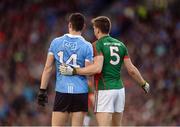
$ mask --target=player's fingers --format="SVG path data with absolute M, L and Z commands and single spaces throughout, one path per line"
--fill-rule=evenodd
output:
M 61 72 L 65 71 L 66 69 L 66 67 L 64 66 L 60 66 L 59 69 Z
M 64 75 L 64 71 L 60 71 L 61 74 Z
M 64 63 L 62 63 L 61 66 L 67 67 L 68 65 Z
M 62 70 L 60 71 L 62 75 L 66 75 L 67 71 L 66 73 L 66 70 Z
M 60 70 L 61 74 L 65 73 L 67 69 L 63 68 L 61 69 Z
M 64 65 L 60 65 L 59 69 L 60 67 L 60 69 L 65 68 L 69 67 L 66 65 L 66 66 Z
M 62 65 L 61 65 L 59 67 L 60 71 L 62 69 L 66 67 Z
M 67 66 L 65 63 L 62 63 L 62 65 L 61 63 L 59 67 L 62 67 L 65 66 L 63 67 Z

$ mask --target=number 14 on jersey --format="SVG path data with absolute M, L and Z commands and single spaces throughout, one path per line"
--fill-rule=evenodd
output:
M 59 52 L 58 53 L 60 63 L 64 63 L 68 65 L 72 65 L 76 67 L 79 67 L 79 65 L 77 65 L 77 54 L 72 54 L 65 62 L 64 59 L 64 53 L 61 51 Z

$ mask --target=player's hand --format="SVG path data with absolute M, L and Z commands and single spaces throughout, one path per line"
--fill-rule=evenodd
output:
M 150 89 L 150 85 L 146 82 L 141 86 L 145 92 L 146 93 L 148 93 Z
M 76 69 L 73 67 L 65 64 L 61 64 L 59 67 L 59 70 L 62 75 L 75 75 L 76 73 Z
M 45 89 L 40 89 L 38 95 L 37 99 L 38 97 L 38 104 L 44 107 L 45 107 L 45 104 L 49 102 L 48 101 L 47 90 Z

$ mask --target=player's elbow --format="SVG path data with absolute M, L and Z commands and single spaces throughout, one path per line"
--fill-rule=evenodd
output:
M 93 64 L 93 65 L 91 69 L 91 74 L 94 74 L 101 73 L 102 69 L 102 65 L 101 67 L 100 64 L 97 63 Z
M 130 74 L 131 76 L 136 74 L 136 69 L 135 68 L 132 68 L 128 69 L 129 76 Z
M 96 70 L 96 74 L 97 72 L 98 74 L 101 73 L 102 69 L 101 68 L 97 68 Z
M 45 66 L 44 71 L 44 72 L 49 73 L 51 73 L 53 68 L 54 67 L 49 66 Z
M 96 67 L 92 69 L 91 70 L 90 74 L 96 74 L 101 73 L 101 71 L 102 69 L 98 67 Z
M 96 73 L 99 73 L 97 74 L 101 73 L 102 69 L 102 67 L 99 63 L 96 69 Z

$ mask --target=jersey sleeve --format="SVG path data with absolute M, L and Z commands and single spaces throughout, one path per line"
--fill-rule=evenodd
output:
M 48 50 L 48 54 L 54 55 L 55 51 L 55 38 L 51 43 L 49 49 Z
M 91 44 L 89 44 L 86 49 L 86 55 L 85 60 L 91 62 L 93 61 L 93 49 Z
M 102 55 L 103 53 L 102 54 L 102 49 L 100 43 L 97 43 L 97 41 L 93 43 L 93 46 L 94 56 Z
M 129 58 L 128 50 L 126 46 L 124 46 L 124 59 Z

